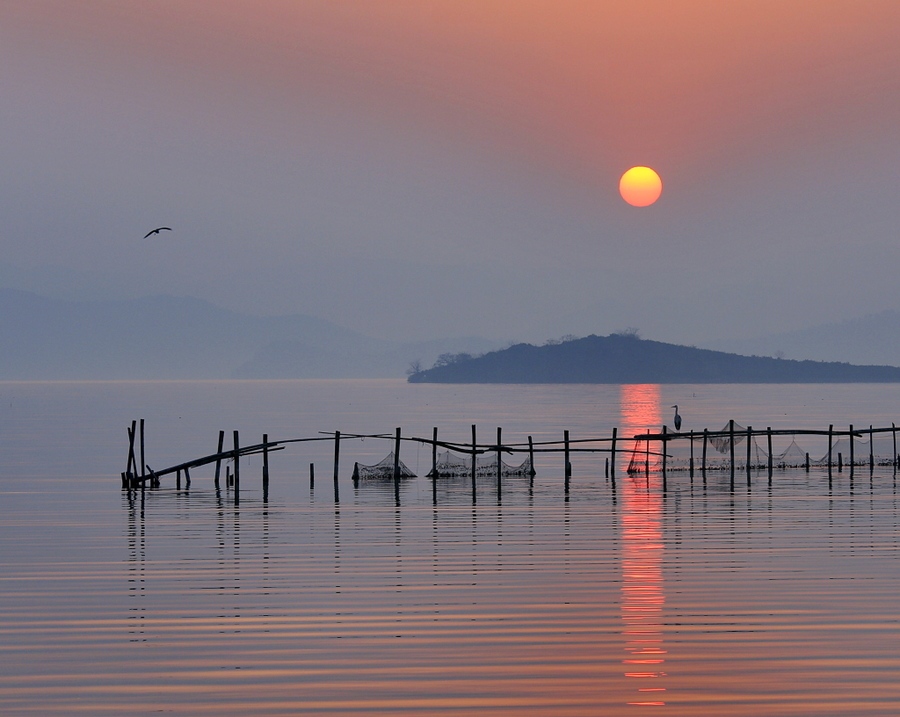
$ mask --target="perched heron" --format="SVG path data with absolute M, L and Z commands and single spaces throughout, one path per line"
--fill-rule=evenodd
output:
M 172 231 L 171 227 L 159 227 L 152 230 L 146 234 L 143 238 L 145 239 L 149 237 L 154 234 L 158 234 L 162 231 L 166 230 L 167 231 Z
M 678 405 L 674 405 L 671 407 L 675 409 L 675 413 L 673 421 L 676 431 L 680 431 L 681 426 L 682 422 L 682 419 L 678 412 Z

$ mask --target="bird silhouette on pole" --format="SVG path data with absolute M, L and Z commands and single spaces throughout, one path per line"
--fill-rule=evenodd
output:
M 152 230 L 147 233 L 143 238 L 145 239 L 155 234 L 159 235 L 161 231 L 172 231 L 172 228 L 163 226 L 164 227 L 159 227 Z
M 674 405 L 671 407 L 675 409 L 675 413 L 673 421 L 676 431 L 680 430 L 682 423 L 682 419 L 678 412 L 678 405 Z

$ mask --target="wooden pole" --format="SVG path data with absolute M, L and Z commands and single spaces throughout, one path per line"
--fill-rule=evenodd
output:
M 137 475 L 136 468 L 135 449 L 134 445 L 135 443 L 136 421 L 132 421 L 131 427 L 127 429 L 128 431 L 129 443 L 129 447 L 126 472 L 131 473 L 136 479 Z
M 502 470 L 501 438 L 502 432 L 501 427 L 497 427 L 497 443 L 496 466 L 496 471 L 498 484 L 501 478 Z
M 473 423 L 471 427 L 472 431 L 471 469 L 472 487 L 472 498 L 474 503 L 476 499 L 476 483 L 477 459 L 476 447 L 477 443 L 476 432 L 476 425 Z
M 263 444 L 263 458 L 262 479 L 264 492 L 268 491 L 269 477 L 268 452 L 268 434 L 263 434 L 262 440 Z
M 315 476 L 315 468 L 314 463 L 311 462 L 309 465 L 309 484 L 310 490 L 314 490 Z
M 771 482 L 773 472 L 773 468 L 772 431 L 771 427 L 767 427 L 767 441 L 768 463 L 768 474 L 769 482 Z
M 810 471 L 810 463 L 809 454 L 810 453 L 806 452 L 805 457 L 805 469 L 807 473 Z
M 533 440 L 532 436 L 528 436 L 529 452 L 529 458 L 530 468 L 529 472 L 532 480 L 536 472 L 534 466 L 534 455 Z
M 571 472 L 570 453 L 569 430 L 564 430 L 564 474 L 566 486 L 567 488 Z
M 650 449 L 650 442 L 648 437 L 645 444 L 646 449 L 645 452 L 645 475 L 649 476 Z M 648 428 L 647 433 L 649 437 L 650 431 Z
M 692 430 L 689 437 L 690 443 L 689 475 L 692 480 L 694 477 L 694 431 Z
M 662 431 L 662 469 L 663 491 L 665 493 L 667 489 L 667 426 L 663 424 Z
M 432 455 L 432 470 L 431 474 L 432 478 L 432 490 L 433 504 L 437 505 L 437 492 L 436 488 L 437 472 L 437 445 L 438 429 L 435 425 L 433 428 Z
M 752 427 L 748 425 L 747 430 L 746 472 L 747 480 L 747 486 L 750 487 L 751 483 L 751 471 L 752 449 L 753 438 L 752 431 Z
M 701 463 L 701 469 L 705 486 L 706 481 L 707 457 L 708 435 L 708 429 L 705 428 L 703 434 L 702 452 Z
M 662 469 L 664 480 L 665 482 L 665 478 L 667 470 L 667 425 L 663 425 L 662 430 Z
M 895 469 L 898 465 L 897 441 L 896 432 L 896 426 L 892 421 L 892 433 L 893 445 L 892 462 Z
M 179 490 L 181 489 L 181 470 L 177 470 L 176 473 L 176 489 Z
M 854 471 L 854 466 L 855 458 L 854 451 L 853 430 L 853 426 L 851 423 L 849 427 L 850 453 L 850 469 L 851 475 Z
M 219 432 L 216 452 L 218 456 L 216 460 L 215 469 L 214 484 L 217 489 L 220 487 L 221 454 L 223 449 L 224 437 L 224 431 L 220 430 Z
M 145 476 L 145 434 L 144 430 L 145 422 L 143 418 L 140 421 L 140 457 L 141 461 L 140 474 L 143 479 Z
M 340 446 L 340 431 L 336 431 L 335 434 L 334 459 L 333 484 L 334 488 L 334 497 L 335 503 L 339 503 L 339 468 Z
M 843 466 L 842 456 L 842 452 L 838 451 L 838 473 L 842 472 Z
M 734 486 L 735 468 L 735 454 L 734 431 L 734 420 L 730 418 L 729 425 L 730 447 L 730 467 L 731 489 L 733 490 Z
M 610 466 L 610 474 L 614 485 L 615 483 L 616 459 L 617 430 L 617 427 L 613 427 L 612 432 Z
M 395 430 L 394 455 L 393 466 L 393 479 L 395 484 L 399 483 L 400 473 L 400 456 L 399 456 L 401 437 L 401 428 L 397 427 Z
M 831 476 L 833 460 L 832 458 L 833 444 L 833 424 L 830 424 L 828 431 L 828 467 L 829 477 Z
M 437 478 L 437 449 L 438 427 L 434 426 L 433 429 L 432 452 L 432 474 L 433 480 Z
M 870 474 L 874 469 L 874 454 L 873 427 L 870 423 L 869 436 L 869 462 Z
M 233 483 L 235 494 L 235 502 L 239 502 L 240 479 L 239 468 L 239 431 L 234 429 L 233 434 L 234 456 L 234 466 Z
M 184 470 L 186 483 L 185 484 L 186 489 L 190 489 L 191 485 L 191 480 L 189 471 L 189 467 L 186 466 Z

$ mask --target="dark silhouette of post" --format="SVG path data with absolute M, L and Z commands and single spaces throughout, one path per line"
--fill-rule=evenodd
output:
M 617 430 L 617 427 L 613 427 L 612 431 L 610 465 L 610 474 L 614 485 L 615 483 L 616 459 Z
M 339 478 L 339 468 L 340 446 L 340 438 L 341 436 L 340 431 L 335 431 L 334 459 L 333 483 L 334 487 L 334 497 L 335 503 L 339 503 L 339 486 L 338 482 Z
M 753 438 L 752 435 L 752 427 L 748 425 L 747 430 L 747 439 L 746 462 L 746 466 L 747 486 L 751 487 L 751 471 L 752 449 Z
M 218 489 L 220 486 L 221 454 L 223 450 L 224 438 L 224 431 L 220 430 L 219 432 L 216 452 L 217 456 L 215 467 L 214 485 Z
M 473 504 L 476 500 L 476 476 L 477 464 L 476 455 L 477 457 L 476 446 L 477 441 L 476 436 L 476 425 L 473 423 L 471 427 L 472 431 L 471 467 L 472 489 L 472 494 Z
M 850 424 L 849 429 L 850 451 L 850 473 L 852 477 L 854 470 L 855 457 L 854 453 L 853 426 L 854 425 Z
M 771 427 L 767 427 L 767 441 L 768 463 L 768 477 L 770 485 L 771 481 L 773 472 L 773 462 L 772 435 L 772 431 Z
M 263 434 L 262 440 L 263 444 L 263 456 L 262 479 L 264 493 L 267 493 L 268 489 L 269 481 L 268 448 L 268 434 Z
M 233 477 L 234 497 L 235 503 L 239 502 L 240 479 L 239 468 L 239 452 L 240 448 L 239 441 L 239 431 L 234 429 L 233 434 L 234 456 L 234 473 Z
M 140 458 L 141 462 L 140 471 L 140 475 L 142 479 L 145 477 L 145 433 L 144 429 L 145 423 L 143 417 L 140 421 Z
M 314 490 L 315 476 L 315 467 L 313 461 L 309 465 L 309 484 L 310 490 Z
M 735 453 L 734 430 L 734 420 L 730 418 L 729 425 L 730 458 L 730 488 L 734 490 L 735 466 Z
M 395 432 L 394 457 L 393 474 L 393 480 L 395 496 L 395 503 L 399 505 L 400 464 L 400 458 L 399 454 L 400 450 L 401 434 L 401 427 L 396 427 Z
M 707 456 L 708 434 L 708 429 L 705 428 L 703 432 L 702 454 L 701 463 L 701 469 L 704 485 L 706 484 L 706 470 Z

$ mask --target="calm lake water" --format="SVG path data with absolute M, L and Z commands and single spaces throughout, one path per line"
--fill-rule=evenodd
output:
M 353 462 L 376 463 L 392 449 L 390 440 L 347 441 L 341 446 L 340 502 L 334 502 L 331 442 L 297 444 L 270 456 L 271 488 L 262 495 L 259 456 L 242 459 L 240 503 L 229 489 L 214 490 L 211 467 L 196 470 L 189 490 L 166 477 L 161 488 L 130 496 L 119 488 L 131 419 L 146 418 L 148 464 L 157 469 L 214 452 L 218 430 L 240 430 L 243 442 L 316 436 L 321 431 L 402 434 L 464 442 L 476 423 L 480 441 L 491 442 L 499 425 L 505 442 L 560 440 L 566 429 L 573 439 L 657 430 L 679 406 L 686 430 L 719 429 L 729 421 L 772 429 L 889 426 L 900 419 L 900 385 L 440 386 L 389 380 L 239 382 L 0 383 L 0 712 L 12 715 L 150 714 L 297 715 L 521 715 L 547 717 L 603 715 L 897 715 L 900 711 L 900 546 L 897 477 L 891 465 L 828 473 L 822 468 L 754 473 L 731 488 L 727 473 L 670 473 L 664 491 L 660 473 L 626 475 L 621 457 L 615 488 L 605 474 L 604 454 L 575 454 L 569 492 L 565 493 L 562 455 L 538 454 L 535 477 L 479 481 L 474 502 L 470 478 L 441 479 L 433 503 L 430 447 L 405 442 L 401 458 L 420 477 L 403 482 L 397 502 L 391 483 L 350 481 Z M 801 448 L 817 459 L 827 452 L 826 439 L 798 439 Z M 309 487 L 309 463 L 316 466 L 316 488 Z M 773 453 L 786 449 L 790 439 L 778 438 Z

